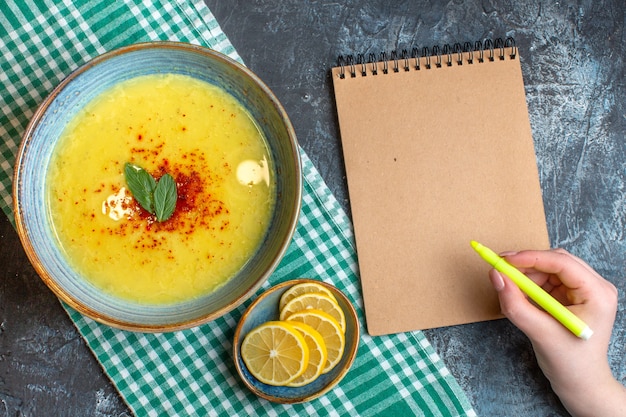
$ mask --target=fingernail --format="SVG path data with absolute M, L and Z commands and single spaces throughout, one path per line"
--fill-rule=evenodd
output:
M 505 285 L 504 280 L 502 276 L 499 272 L 495 270 L 491 270 L 489 275 L 493 286 L 495 290 L 499 292 L 499 291 L 503 290 Z
M 514 255 L 518 253 L 519 252 L 513 251 L 505 251 L 498 254 L 502 257 Z

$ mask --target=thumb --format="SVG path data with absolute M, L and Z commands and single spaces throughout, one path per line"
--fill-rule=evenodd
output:
M 548 334 L 554 334 L 563 330 L 559 323 L 547 313 L 530 302 L 522 291 L 507 277 L 497 271 L 492 269 L 489 273 L 490 279 L 494 288 L 497 292 L 502 313 L 517 327 L 529 337 L 533 341 L 538 340 Z

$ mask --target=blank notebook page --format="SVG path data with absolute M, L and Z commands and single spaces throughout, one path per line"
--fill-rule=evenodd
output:
M 332 74 L 353 219 L 368 333 L 378 335 L 482 321 L 501 317 L 497 297 L 488 278 L 489 266 L 471 249 L 470 240 L 476 240 L 495 250 L 546 249 L 549 244 L 535 154 L 527 110 L 519 55 L 515 46 L 484 50 L 484 62 L 478 62 L 479 51 L 360 64 L 348 63 L 332 69 Z

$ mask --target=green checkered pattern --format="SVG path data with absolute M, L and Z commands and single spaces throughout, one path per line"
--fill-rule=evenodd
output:
M 357 357 L 350 371 L 338 386 L 322 397 L 305 404 L 279 405 L 257 398 L 240 381 L 234 366 L 231 352 L 235 326 L 250 301 L 215 321 L 189 330 L 159 334 L 147 334 L 122 331 L 100 324 L 64 306 L 88 345 L 133 412 L 138 416 L 311 415 L 476 416 L 468 400 L 421 331 L 373 338 L 365 333 L 363 310 L 351 224 L 307 156 L 302 152 L 304 175 L 303 207 L 296 233 L 283 261 L 260 292 L 281 281 L 301 277 L 314 277 L 334 284 L 346 294 L 357 310 L 363 333 Z M 11 195 L 12 167 L 21 136 L 36 107 L 59 81 L 75 68 L 102 52 L 132 43 L 156 40 L 182 41 L 207 46 L 241 61 L 209 10 L 201 1 L 158 1 L 146 4 L 138 0 L 114 1 L 105 0 L 19 1 L 3 5 L 0 16 L 0 83 L 2 90 L 0 101 L 0 206 L 13 222 Z

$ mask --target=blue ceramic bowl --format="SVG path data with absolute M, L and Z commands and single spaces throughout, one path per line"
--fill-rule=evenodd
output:
M 274 402 L 285 403 L 294 403 L 307 402 L 320 396 L 332 389 L 348 372 L 356 356 L 360 338 L 360 329 L 355 309 L 345 295 L 334 286 L 320 281 L 307 279 L 296 279 L 279 284 L 266 291 L 253 302 L 244 313 L 235 331 L 233 346 L 233 355 L 236 368 L 245 385 L 258 396 Z M 330 372 L 321 375 L 314 381 L 301 387 L 284 387 L 265 384 L 256 379 L 248 370 L 240 354 L 242 342 L 247 333 L 256 327 L 268 321 L 279 319 L 279 301 L 283 293 L 293 286 L 303 282 L 313 282 L 323 285 L 331 291 L 344 312 L 346 320 L 346 328 L 345 337 L 346 343 L 342 359 Z
M 293 128 L 282 106 L 267 86 L 249 70 L 232 59 L 204 47 L 174 42 L 154 42 L 132 45 L 103 54 L 79 68 L 60 83 L 38 108 L 25 132 L 16 161 L 13 194 L 17 230 L 28 257 L 43 280 L 60 299 L 87 316 L 112 326 L 135 331 L 169 331 L 192 327 L 219 317 L 249 298 L 274 271 L 291 241 L 296 226 L 301 204 L 301 168 L 298 146 Z M 173 73 L 187 75 L 218 86 L 230 94 L 244 106 L 260 128 L 268 143 L 276 171 L 277 199 L 272 220 L 261 247 L 237 274 L 223 286 L 212 293 L 193 300 L 171 305 L 148 305 L 129 302 L 104 293 L 74 271 L 57 244 L 49 217 L 45 189 L 46 171 L 58 139 L 66 125 L 88 102 L 108 88 L 131 78 L 156 73 Z

